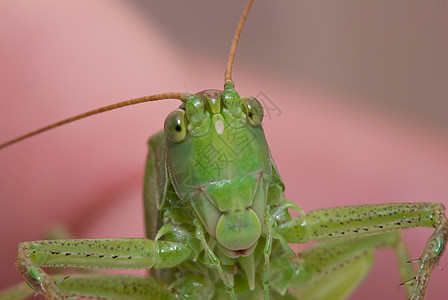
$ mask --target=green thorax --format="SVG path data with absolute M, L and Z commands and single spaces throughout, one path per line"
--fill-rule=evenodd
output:
M 260 103 L 253 97 L 241 97 L 232 89 L 223 91 L 209 90 L 187 96 L 184 104 L 168 116 L 165 123 L 167 165 L 175 190 L 181 199 L 191 204 L 210 235 L 218 240 L 224 250 L 239 251 L 239 254 L 229 254 L 234 256 L 251 254 L 243 251 L 255 246 L 260 235 L 264 219 L 267 191 L 271 177 L 272 170 L 269 150 L 261 124 L 263 113 Z

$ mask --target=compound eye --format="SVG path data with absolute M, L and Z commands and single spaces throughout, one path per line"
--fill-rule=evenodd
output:
M 164 131 L 168 139 L 176 143 L 181 142 L 185 138 L 187 130 L 185 119 L 185 111 L 181 109 L 177 109 L 170 113 L 165 120 L 164 127 Z
M 245 110 L 247 118 L 250 124 L 255 125 L 260 125 L 262 121 L 264 114 L 263 108 L 259 101 L 255 98 L 250 96 L 242 96 L 241 99 L 243 103 L 243 106 Z

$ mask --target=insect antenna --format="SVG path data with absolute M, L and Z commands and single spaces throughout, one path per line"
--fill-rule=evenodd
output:
M 177 99 L 185 102 L 188 94 L 172 92 L 170 93 L 166 93 L 158 94 L 136 98 L 124 101 L 114 104 L 106 106 L 83 113 L 49 125 L 15 138 L 0 145 L 0 149 L 1 149 L 36 135 L 47 131 L 84 118 L 108 111 L 128 106 L 148 102 L 160 100 L 173 99 Z
M 240 20 L 233 39 L 229 54 L 225 72 L 225 87 L 229 87 L 233 88 L 234 84 L 232 80 L 232 71 L 235 54 L 240 35 L 248 14 L 254 1 L 255 0 L 249 0 L 244 10 Z
M 41 128 L 18 137 L 4 143 L 0 144 L 0 149 L 10 146 L 18 142 L 47 131 L 84 118 L 108 111 L 132 105 L 153 101 L 169 99 L 177 99 L 186 102 L 189 96 L 190 95 L 182 93 L 164 93 L 141 97 L 121 102 L 103 107 L 84 113 L 77 115 Z M 244 10 L 235 33 L 230 50 L 225 73 L 225 89 L 229 88 L 233 89 L 234 85 L 232 78 L 232 71 L 235 54 L 240 35 L 246 19 L 254 0 L 249 0 Z

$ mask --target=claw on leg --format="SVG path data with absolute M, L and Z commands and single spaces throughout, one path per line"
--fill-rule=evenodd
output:
M 448 241 L 448 222 L 444 215 L 440 214 L 442 217 L 434 232 L 430 237 L 419 259 L 419 264 L 415 278 L 415 286 L 414 290 L 410 299 L 423 299 L 425 294 L 429 279 L 435 267 L 439 265 L 439 261 L 445 250 L 446 245 Z
M 400 283 L 399 285 L 401 286 L 406 285 L 414 285 L 416 281 L 416 279 L 414 278 L 412 278 L 410 279 Z
M 26 256 L 24 246 L 19 249 L 19 254 L 16 262 L 17 268 L 26 280 L 29 285 L 37 292 L 43 295 L 48 299 L 61 300 L 65 300 L 66 298 L 65 294 L 59 290 L 56 284 L 49 275 L 31 261 L 29 257 Z

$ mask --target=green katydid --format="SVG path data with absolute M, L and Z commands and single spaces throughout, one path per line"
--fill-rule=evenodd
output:
M 157 223 L 170 220 L 161 230 L 160 237 L 166 240 L 184 241 L 184 247 L 173 243 L 176 255 L 170 255 L 165 259 L 169 264 L 155 263 L 159 267 L 166 267 L 185 259 L 198 258 L 193 265 L 185 261 L 178 271 L 191 273 L 175 280 L 171 287 L 174 292 L 187 294 L 198 293 L 190 288 L 196 284 L 203 285 L 204 296 L 194 295 L 202 300 L 208 293 L 215 293 L 225 296 L 237 292 L 239 300 L 271 293 L 271 298 L 279 298 L 288 286 L 297 287 L 311 283 L 311 272 L 314 267 L 327 271 L 342 263 L 347 265 L 324 279 L 326 283 L 339 279 L 338 271 L 355 277 L 366 270 L 372 249 L 381 246 L 394 246 L 398 252 L 404 251 L 399 236 L 393 233 L 365 237 L 365 232 L 372 233 L 416 226 L 440 225 L 432 239 L 441 240 L 442 246 L 431 263 L 436 263 L 446 241 L 446 222 L 441 207 L 434 204 L 412 204 L 345 208 L 313 212 L 290 221 L 286 209 L 299 209 L 283 199 L 283 186 L 273 163 L 260 124 L 263 110 L 252 97 L 240 97 L 234 92 L 230 77 L 226 76 L 226 87 L 223 93 L 213 90 L 200 94 L 200 96 L 173 94 L 158 97 L 182 98 L 185 105 L 168 117 L 166 123 L 166 157 L 169 173 L 164 175 L 163 134 L 155 135 L 150 142 L 150 152 L 158 154 L 149 156 L 148 164 L 153 166 L 148 173 L 148 193 L 155 192 L 149 203 L 158 207 L 164 213 L 163 220 L 154 215 L 157 211 L 150 207 L 145 210 L 148 215 L 147 231 L 152 238 L 156 238 Z M 144 243 L 148 249 L 154 246 L 153 242 L 131 240 L 100 242 L 103 249 L 107 244 L 108 250 L 82 252 L 83 261 L 79 260 L 74 253 L 83 241 L 75 241 L 66 241 L 38 243 L 42 248 L 49 246 L 50 256 L 65 256 L 63 264 L 77 264 L 90 267 L 96 264 L 113 268 L 121 264 L 127 265 L 142 253 L 132 252 L 132 256 L 117 252 L 117 247 L 129 244 Z M 285 242 L 304 242 L 308 239 L 319 241 L 329 241 L 300 254 L 299 259 L 292 254 Z M 226 163 L 221 165 L 213 164 L 216 169 L 205 168 L 207 162 L 216 161 L 217 150 L 208 146 L 225 145 L 217 152 L 227 158 Z M 42 276 L 38 268 L 30 265 L 24 272 L 32 282 Z M 84 278 L 72 277 L 59 283 L 60 288 L 72 289 L 71 285 Z M 166 287 L 158 281 L 146 279 L 146 283 L 157 293 Z M 180 152 L 182 156 L 197 152 L 203 159 L 176 160 Z M 323 289 L 317 282 L 301 293 L 315 293 Z M 362 237 L 346 241 L 330 240 L 349 235 Z M 103 284 L 117 285 L 116 279 L 104 277 Z M 171 279 L 175 272 L 168 271 L 155 274 Z M 341 256 L 328 262 L 328 255 L 344 251 Z M 136 285 L 141 279 L 127 278 L 129 286 Z M 20 257 L 24 259 L 23 267 L 31 263 L 23 252 Z M 150 259 L 137 266 L 147 268 L 151 265 Z M 216 282 L 218 287 L 215 291 L 211 289 L 209 280 Z M 351 291 L 347 282 L 341 294 Z M 87 281 L 95 285 L 96 280 L 88 276 Z M 215 268 L 207 268 L 210 262 L 215 262 Z M 158 202 L 153 202 L 161 195 L 167 195 Z M 163 192 L 153 189 L 154 185 L 162 188 Z M 296 228 L 302 228 L 312 234 L 301 232 Z M 244 220 L 250 227 L 243 226 Z M 258 159 L 252 159 L 257 152 Z M 223 96 L 223 101 L 215 101 Z M 416 289 L 420 292 L 424 293 L 424 289 Z M 250 144 L 240 143 L 249 140 Z M 335 221 L 340 217 L 347 219 Z M 408 270 L 406 276 L 412 276 Z

